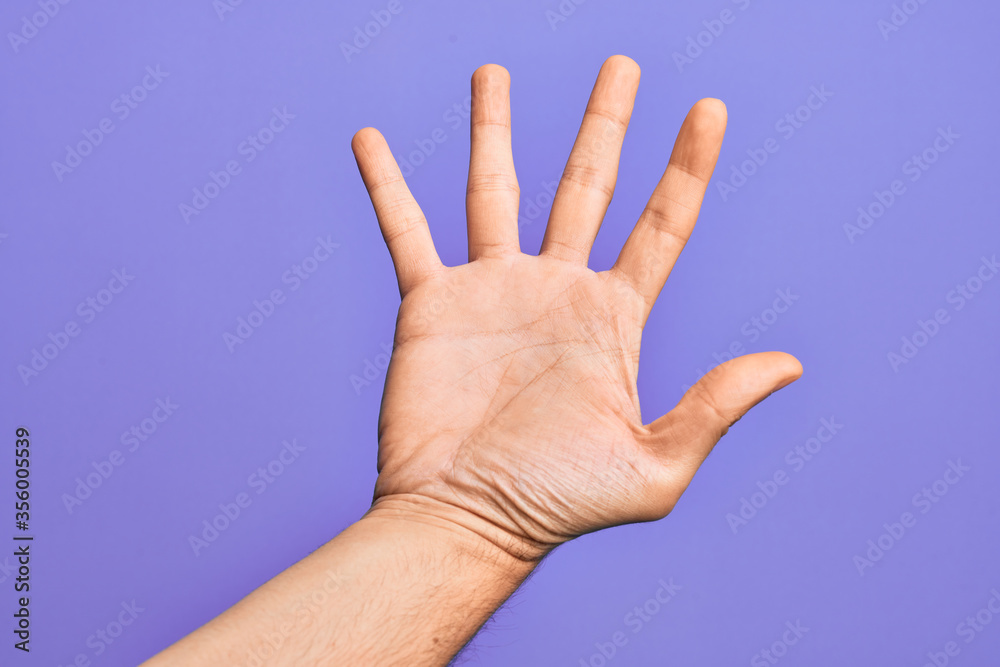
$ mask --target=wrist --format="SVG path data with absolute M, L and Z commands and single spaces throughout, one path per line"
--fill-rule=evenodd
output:
M 461 554 L 501 574 L 523 580 L 552 549 L 552 545 L 545 544 L 515 535 L 487 519 L 465 509 L 423 495 L 407 493 L 379 496 L 360 520 L 415 529 L 435 540 L 443 540 L 452 552 Z

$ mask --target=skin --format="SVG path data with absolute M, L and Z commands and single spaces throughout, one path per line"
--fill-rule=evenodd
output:
M 211 622 L 150 660 L 147 664 L 390 665 L 445 665 L 549 552 L 574 537 L 610 526 L 661 519 L 671 510 L 714 445 L 749 408 L 802 375 L 798 360 L 779 351 L 747 355 L 721 364 L 692 387 L 673 410 L 648 424 L 642 419 L 636 386 L 641 334 L 650 311 L 693 228 L 720 149 L 726 125 L 726 107 L 717 99 L 696 102 L 682 125 L 665 172 L 612 269 L 595 273 L 586 262 L 614 190 L 621 147 L 639 81 L 639 67 L 628 57 L 614 55 L 602 67 L 556 195 L 539 256 L 522 254 L 518 240 L 518 188 L 510 146 L 509 74 L 499 65 L 484 65 L 473 74 L 472 144 L 467 196 L 469 264 L 446 268 L 436 253 L 425 217 L 406 185 L 382 135 L 370 127 L 358 132 L 351 143 L 397 273 L 401 302 L 379 422 L 378 474 L 372 508 L 354 525 Z

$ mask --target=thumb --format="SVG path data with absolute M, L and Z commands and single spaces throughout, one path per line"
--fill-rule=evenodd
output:
M 691 465 L 691 474 L 697 469 L 728 429 L 748 411 L 771 394 L 798 379 L 802 373 L 802 366 L 796 358 L 783 352 L 763 352 L 735 358 L 719 365 L 704 376 L 686 392 L 675 408 L 648 426 L 651 443 L 661 456 L 673 462 Z

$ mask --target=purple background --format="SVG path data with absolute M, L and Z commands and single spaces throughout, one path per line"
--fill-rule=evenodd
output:
M 545 183 L 558 181 L 600 64 L 613 53 L 628 54 L 643 67 L 643 80 L 624 149 L 617 193 L 591 258 L 594 269 L 609 268 L 664 168 L 680 121 L 697 98 L 715 95 L 729 105 L 729 131 L 699 224 L 645 329 L 640 389 L 646 422 L 663 413 L 735 341 L 747 352 L 780 349 L 799 356 L 806 374 L 735 425 L 667 520 L 591 534 L 556 551 L 459 659 L 469 665 L 770 665 L 754 655 L 781 639 L 788 620 L 809 630 L 780 660 L 786 665 L 920 665 L 952 640 L 961 649 L 953 664 L 994 665 L 1000 652 L 1000 617 L 970 635 L 959 626 L 1000 590 L 998 409 L 1000 280 L 989 280 L 960 310 L 947 296 L 1000 250 L 995 199 L 999 8 L 992 2 L 926 2 L 897 30 L 882 34 L 892 2 L 563 2 L 548 2 L 400 2 L 401 12 L 348 61 L 341 48 L 388 3 L 246 2 L 220 15 L 212 1 L 69 2 L 24 42 L 10 42 L 40 3 L 16 0 L 0 9 L 3 30 L 0 279 L 3 285 L 1 440 L 12 450 L 16 425 L 32 429 L 33 639 L 30 658 L 12 649 L 13 558 L 0 559 L 4 664 L 68 665 L 81 653 L 99 665 L 135 664 L 199 626 L 357 520 L 371 500 L 384 359 L 380 345 L 391 341 L 398 298 L 392 267 L 349 147 L 356 129 L 378 126 L 398 156 L 409 155 L 439 127 L 447 137 L 408 178 L 447 265 L 466 262 L 464 203 L 470 128 L 460 113 L 475 67 L 496 61 L 513 75 L 514 152 L 522 194 L 522 248 L 537 252 L 547 211 Z M 222 337 L 276 288 L 287 300 L 232 353 Z M 231 159 L 242 171 L 188 224 L 178 210 Z M 253 501 L 197 556 L 188 540 L 242 491 Z M 780 148 L 726 201 L 717 188 L 770 137 Z M 850 240 L 844 229 L 897 179 L 907 188 L 872 226 Z M 52 167 L 106 117 L 115 129 L 61 180 Z M 940 308 L 949 318 L 912 359 L 894 369 L 888 358 Z M 917 522 L 862 574 L 856 559 L 908 510 Z M 779 470 L 788 480 L 735 534 L 728 518 Z M 295 116 L 251 163 L 238 146 L 268 123 L 275 107 Z M 296 291 L 281 277 L 313 252 L 319 236 L 340 245 Z M 77 308 L 123 268 L 135 278 L 90 322 Z M 179 407 L 133 452 L 120 439 L 167 398 Z M 259 493 L 249 478 L 293 439 L 306 449 Z M 72 319 L 81 331 L 35 376 L 18 372 Z M 815 436 L 824 418 L 844 426 L 799 471 L 785 454 Z M 67 508 L 66 497 L 117 449 L 125 461 L 82 502 Z M 98 656 L 94 635 L 133 600 L 144 611 Z M 934 144 L 940 127 L 959 136 L 915 182 L 904 165 Z M 123 119 L 111 102 L 132 91 L 156 65 L 168 75 Z M 790 137 L 775 124 L 807 102 L 813 85 L 833 93 Z M 727 8 L 731 22 L 682 68 L 673 59 Z M 637 631 L 632 609 L 655 597 L 661 578 L 682 588 Z M 0 541 L 13 536 L 12 454 L 4 454 Z M 942 477 L 951 460 L 969 468 L 937 503 L 913 498 Z M 778 289 L 799 297 L 775 322 L 767 312 Z M 628 640 L 609 661 L 599 651 L 618 631 Z M 751 341 L 752 316 L 773 321 Z

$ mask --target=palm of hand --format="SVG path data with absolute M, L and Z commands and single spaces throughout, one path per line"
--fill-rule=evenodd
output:
M 381 422 L 379 494 L 417 493 L 455 504 L 539 543 L 554 544 L 607 524 L 608 516 L 622 516 L 629 511 L 620 501 L 638 486 L 645 486 L 654 469 L 638 439 L 644 430 L 639 413 L 635 378 L 641 330 L 639 298 L 633 294 L 631 309 L 611 300 L 624 292 L 614 277 L 552 260 L 523 256 L 511 261 L 497 260 L 470 264 L 421 293 L 410 293 L 401 310 L 392 365 L 387 381 Z
M 425 222 L 377 132 L 365 129 L 355 137 L 355 153 L 396 266 L 403 296 L 379 423 L 379 472 L 375 500 L 417 498 L 497 529 L 521 557 L 534 558 L 578 535 L 616 524 L 659 519 L 670 511 L 712 446 L 749 407 L 801 374 L 797 360 L 780 352 L 751 355 L 728 362 L 698 383 L 674 410 L 648 426 L 642 422 L 636 385 L 641 334 L 647 315 L 690 231 L 721 142 L 716 101 L 696 104 L 682 129 L 666 173 L 614 268 L 597 274 L 586 267 L 586 258 L 613 188 L 621 142 L 638 79 L 637 69 L 630 60 L 615 56 L 603 68 L 556 198 L 540 256 L 523 255 L 517 247 L 517 190 L 509 148 L 508 78 L 501 68 L 486 65 L 473 78 L 473 150 L 469 190 L 470 264 L 449 269 L 439 263 Z

